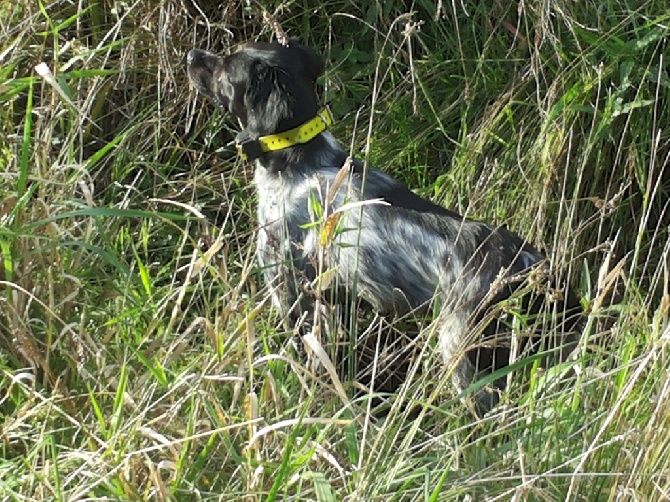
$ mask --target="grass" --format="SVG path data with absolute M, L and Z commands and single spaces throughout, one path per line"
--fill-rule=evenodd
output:
M 0 8 L 0 318 L 0 497 L 4 500 L 662 500 L 670 498 L 669 310 L 670 90 L 667 55 L 670 15 L 662 1 L 544 2 L 382 2 L 363 7 L 341 0 L 325 3 L 295 0 L 274 11 L 274 2 L 166 2 L 95 2 L 82 9 L 70 3 L 5 2 Z M 556 267 L 576 287 L 589 314 L 579 357 L 567 367 L 552 370 L 559 384 L 546 387 L 541 369 L 528 370 L 495 414 L 476 422 L 451 390 L 447 373 L 427 345 L 415 364 L 416 374 L 397 392 L 383 421 L 369 413 L 368 401 L 354 398 L 349 384 L 305 366 L 267 298 L 253 260 L 255 218 L 251 170 L 227 146 L 235 126 L 189 90 L 183 58 L 192 45 L 222 51 L 235 41 L 273 37 L 273 20 L 325 54 L 331 63 L 321 85 L 337 119 L 334 134 L 372 164 L 400 178 L 419 193 L 469 216 L 508 225 L 547 251 Z M 44 61 L 51 73 L 37 74 L 35 67 Z

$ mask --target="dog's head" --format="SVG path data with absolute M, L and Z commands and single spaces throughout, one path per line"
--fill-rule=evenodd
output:
M 190 80 L 199 91 L 213 100 L 220 107 L 233 114 L 252 135 L 260 136 L 279 132 L 298 126 L 316 115 L 318 108 L 315 81 L 324 71 L 324 61 L 311 49 L 292 40 L 288 47 L 277 43 L 246 43 L 228 56 L 218 56 L 202 50 L 193 49 L 187 55 L 187 67 Z

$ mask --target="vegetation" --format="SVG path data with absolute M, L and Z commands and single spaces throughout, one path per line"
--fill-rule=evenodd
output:
M 662 500 L 670 498 L 669 309 L 670 84 L 667 52 L 670 13 L 662 0 L 544 1 L 366 2 L 294 0 L 279 2 L 144 1 L 40 2 L 20 1 L 0 4 L 0 449 L 0 497 L 4 500 L 591 500 Z M 268 300 L 253 259 L 255 218 L 251 171 L 227 145 L 237 126 L 188 88 L 184 55 L 193 46 L 222 52 L 241 40 L 274 38 L 279 27 L 323 52 L 331 63 L 321 84 L 337 120 L 333 133 L 370 163 L 401 178 L 421 194 L 469 216 L 509 226 L 545 250 L 578 291 L 588 314 L 579 355 L 556 374 L 557 385 L 541 389 L 542 369 L 522 370 L 504 405 L 482 420 L 474 420 L 450 387 L 447 369 L 428 351 L 415 361 L 416 375 L 399 390 L 384 418 L 370 413 L 368 395 L 355 399 L 349 382 L 308 368 Z

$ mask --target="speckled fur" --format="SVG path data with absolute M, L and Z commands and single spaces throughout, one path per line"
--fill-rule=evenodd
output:
M 324 132 L 307 144 L 265 154 L 256 161 L 255 183 L 258 193 L 258 259 L 276 306 L 295 321 L 313 309 L 313 295 L 308 292 L 314 286 L 319 255 L 323 261 L 324 270 L 335 270 L 335 276 L 329 285 L 335 299 L 356 295 L 384 314 L 424 313 L 438 296 L 441 310 L 437 320 L 440 346 L 445 363 L 455 365 L 452 381 L 461 393 L 484 370 L 475 366 L 478 354 L 454 358 L 463 353 L 470 332 L 488 304 L 506 297 L 532 269 L 545 268 L 543 255 L 512 232 L 467 219 L 416 195 L 401 183 L 381 171 L 365 169 L 359 161 L 350 162 L 348 175 L 331 201 L 326 200 L 340 169 L 347 164 L 347 154 L 329 132 Z M 290 47 L 263 43 L 247 43 L 230 55 L 221 57 L 202 51 L 190 51 L 188 61 L 189 77 L 197 88 L 224 109 L 237 117 L 252 138 L 290 129 L 315 116 L 318 108 L 314 82 L 323 72 L 323 61 L 311 49 L 292 42 Z M 331 214 L 348 203 L 363 201 L 371 202 L 342 211 L 332 241 L 322 247 L 318 226 L 308 225 L 315 220 L 312 197 Z M 473 396 L 478 412 L 488 411 L 497 401 L 497 394 L 482 390 Z M 492 285 L 504 284 L 506 278 L 509 283 L 492 292 Z

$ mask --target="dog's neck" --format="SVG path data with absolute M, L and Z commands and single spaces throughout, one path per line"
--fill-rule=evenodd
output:
M 347 158 L 347 154 L 332 134 L 325 130 L 307 143 L 296 145 L 280 150 L 267 152 L 256 160 L 256 166 L 265 170 L 270 174 L 284 173 L 285 176 L 289 170 L 295 174 L 307 172 L 329 167 L 341 167 Z

